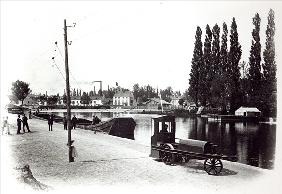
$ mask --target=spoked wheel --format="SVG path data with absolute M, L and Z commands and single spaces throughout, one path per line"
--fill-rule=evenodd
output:
M 223 165 L 220 159 L 210 158 L 209 158 L 205 160 L 204 163 L 204 170 L 210 175 L 216 175 L 220 173 L 223 167 Z
M 162 151 L 160 155 L 161 155 L 162 160 L 165 164 L 170 165 L 174 163 L 175 161 L 175 154 L 168 152 L 166 152 Z M 172 145 L 166 144 L 162 147 L 167 150 L 172 150 L 174 149 Z
M 176 154 L 176 158 L 175 161 L 181 163 L 185 163 L 189 161 L 189 158 L 186 156 L 178 154 L 177 156 Z

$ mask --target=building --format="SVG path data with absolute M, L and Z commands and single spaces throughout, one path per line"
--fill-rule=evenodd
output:
M 241 107 L 235 111 L 235 115 L 240 116 L 254 117 L 262 115 L 261 114 L 261 110 L 260 112 L 257 108 L 253 107 Z
M 133 106 L 134 104 L 134 97 L 132 92 L 128 91 L 118 91 L 113 97 L 113 105 L 116 106 Z
M 84 105 L 81 103 L 81 97 L 79 96 L 72 96 L 70 97 L 71 99 L 71 105 L 76 106 Z
M 92 106 L 98 106 L 103 105 L 102 101 L 102 97 L 97 95 L 93 96 L 90 96 L 90 101 L 89 105 Z
M 172 104 L 164 100 L 160 100 L 159 98 L 150 98 L 146 103 L 145 101 L 145 105 L 147 109 L 154 109 L 158 110 L 162 109 L 162 106 L 164 110 L 166 109 L 170 109 L 172 105 Z
M 180 101 L 181 97 L 172 97 L 171 99 L 171 103 L 170 101 L 172 107 L 174 108 L 178 108 L 182 106 L 179 104 L 179 99 Z

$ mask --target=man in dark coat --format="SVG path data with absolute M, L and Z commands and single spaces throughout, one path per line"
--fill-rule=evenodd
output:
M 53 116 L 51 113 L 48 118 L 48 121 L 49 131 L 54 131 L 52 130 L 53 120 Z
M 21 129 L 21 125 L 22 121 L 20 118 L 20 115 L 18 115 L 17 121 L 17 125 L 18 129 L 17 130 L 17 134 L 20 134 Z
M 23 124 L 23 132 L 25 132 L 25 125 L 26 127 L 28 132 L 30 132 L 27 120 L 28 120 L 28 119 L 24 113 L 23 116 L 22 120 Z
M 75 115 L 74 115 L 71 121 L 72 121 L 72 124 L 74 130 L 76 127 L 77 119 Z
M 63 118 L 64 131 L 65 130 L 67 130 L 67 119 L 65 115 Z

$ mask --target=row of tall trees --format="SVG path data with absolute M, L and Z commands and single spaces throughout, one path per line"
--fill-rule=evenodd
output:
M 277 108 L 277 96 L 276 98 L 277 90 L 277 86 L 276 71 L 277 69 L 275 59 L 275 44 L 274 39 L 275 31 L 274 12 L 271 8 L 268 15 L 268 22 L 266 32 L 266 37 L 265 48 L 263 52 L 263 62 L 261 55 L 260 30 L 260 26 L 261 20 L 258 12 L 253 19 L 253 23 L 254 27 L 252 34 L 252 44 L 250 52 L 249 63 L 249 71 L 247 75 L 247 100 L 247 104 L 258 107 L 259 109 L 263 111 L 264 115 L 269 116 L 276 116 Z
M 230 30 L 229 41 L 229 50 L 228 47 L 228 29 L 226 23 L 223 23 L 221 37 L 220 36 L 220 28 L 216 23 L 211 30 L 210 25 L 206 25 L 204 45 L 202 42 L 202 31 L 200 27 L 197 27 L 195 38 L 194 48 L 189 83 L 188 94 L 198 106 L 209 106 L 219 108 L 224 112 L 228 109 L 230 113 L 234 113 L 235 110 L 241 106 L 254 106 L 263 111 L 264 115 L 271 115 L 275 114 L 276 106 L 276 70 L 275 57 L 274 36 L 275 32 L 274 15 L 274 11 L 270 10 L 268 17 L 268 23 L 266 33 L 266 46 L 263 55 L 264 62 L 261 63 L 260 25 L 261 20 L 258 13 L 253 19 L 254 28 L 252 34 L 252 43 L 248 66 L 245 62 L 240 63 L 242 52 L 241 46 L 238 40 L 238 34 L 236 21 L 233 17 Z

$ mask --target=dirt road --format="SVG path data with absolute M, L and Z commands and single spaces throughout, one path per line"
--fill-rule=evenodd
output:
M 4 161 L 5 173 L 10 173 L 9 169 L 13 170 L 14 168 L 29 164 L 35 178 L 39 181 L 52 187 L 54 191 L 66 191 L 66 189 L 71 189 L 71 191 L 80 191 L 80 189 L 99 188 L 108 189 L 122 192 L 132 190 L 136 192 L 157 191 L 165 192 L 176 191 L 193 191 L 197 193 L 216 193 L 220 192 L 227 193 L 251 193 L 259 188 L 258 192 L 268 191 L 274 172 L 237 163 L 223 161 L 224 168 L 219 176 L 211 176 L 206 173 L 203 168 L 203 161 L 195 160 L 191 160 L 185 164 L 170 166 L 156 161 L 149 157 L 150 148 L 143 145 L 138 144 L 132 140 L 125 139 L 111 136 L 101 133 L 94 134 L 93 132 L 80 129 L 72 130 L 72 137 L 75 141 L 74 144 L 78 153 L 78 156 L 73 163 L 68 163 L 67 131 L 63 129 L 63 125 L 55 123 L 53 126 L 53 131 L 48 131 L 48 126 L 46 121 L 34 119 L 30 119 L 29 124 L 32 132 L 19 135 L 16 134 L 15 122 L 10 122 L 15 126 L 11 129 L 12 135 L 6 135 L 1 137 L 1 148 L 2 162 L 4 156 Z M 9 183 L 10 179 L 6 179 L 2 184 L 6 190 L 12 189 Z M 15 114 L 8 117 L 11 121 L 15 121 Z M 11 160 L 7 159 L 11 156 Z

